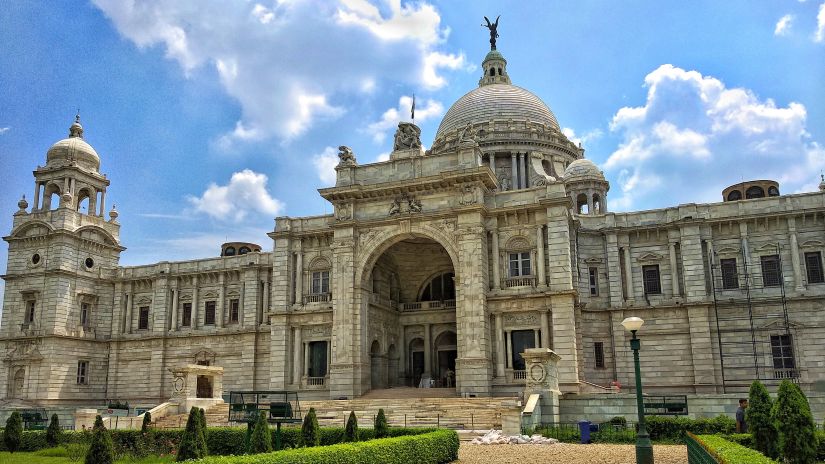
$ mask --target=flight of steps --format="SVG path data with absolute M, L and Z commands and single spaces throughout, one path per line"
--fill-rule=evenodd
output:
M 462 398 L 455 396 L 454 391 L 443 389 L 428 389 L 400 388 L 374 391 L 362 397 L 351 400 L 334 400 L 300 401 L 301 414 L 306 414 L 310 408 L 315 408 L 320 426 L 344 427 L 351 410 L 355 412 L 360 427 L 372 427 L 374 418 L 380 408 L 384 410 L 390 426 L 425 427 L 433 427 L 437 426 L 456 429 L 481 429 L 501 428 L 501 413 L 506 404 L 514 404 L 517 398 L 504 397 L 488 398 Z M 228 423 L 229 404 L 217 404 L 206 411 L 206 418 L 209 426 L 236 426 L 243 424 Z M 186 423 L 186 414 L 157 419 L 156 426 L 160 428 L 183 427 Z

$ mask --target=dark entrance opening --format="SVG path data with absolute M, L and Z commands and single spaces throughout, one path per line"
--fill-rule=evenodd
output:
M 416 351 L 411 353 L 412 367 L 412 375 L 413 373 L 412 381 L 413 381 L 412 385 L 417 386 L 421 379 L 421 377 L 424 372 L 425 361 L 424 358 L 424 351 Z
M 511 333 L 512 339 L 512 366 L 513 370 L 525 370 L 526 368 L 525 362 L 520 353 L 524 352 L 525 349 L 530 348 L 535 348 L 535 335 L 533 330 L 518 330 Z
M 213 393 L 212 378 L 208 376 L 201 376 L 203 375 L 197 377 L 197 383 L 196 392 L 197 398 L 212 398 Z

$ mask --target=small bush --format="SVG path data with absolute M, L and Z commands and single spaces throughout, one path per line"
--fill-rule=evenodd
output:
M 774 464 L 777 462 L 772 459 L 763 455 L 757 451 L 732 442 L 716 435 L 691 435 L 696 441 L 712 454 L 719 458 L 720 462 L 727 464 Z
M 825 431 L 817 431 L 816 434 L 818 443 L 817 450 L 817 460 L 825 462 Z
M 315 409 L 311 407 L 304 419 L 301 430 L 301 439 L 300 444 L 304 447 L 314 447 L 320 445 L 320 439 L 319 426 Z
M 646 418 L 646 427 L 651 439 L 657 441 L 681 442 L 687 432 L 695 434 L 713 434 L 726 435 L 734 433 L 735 429 L 735 419 L 723 415 L 712 418 L 707 418 L 691 419 L 684 417 L 658 416 L 650 416 Z
M 3 432 L 3 440 L 8 451 L 13 453 L 20 448 L 23 429 L 23 425 L 22 418 L 19 412 L 15 411 L 9 416 L 6 422 L 6 425 Z
M 202 456 L 208 456 L 208 445 L 206 440 L 207 430 L 207 424 L 205 414 L 205 410 L 202 408 L 198 408 L 198 429 L 200 437 L 199 442 L 201 448 Z
M 114 452 L 112 439 L 104 425 L 101 416 L 98 414 L 94 424 L 91 443 L 85 457 L 85 464 L 112 464 L 114 461 Z
M 199 408 L 193 406 L 190 411 L 185 431 L 181 439 L 176 460 L 179 462 L 194 459 L 200 459 L 205 456 L 204 451 L 206 447 L 205 438 L 200 426 L 200 415 Z
M 359 442 L 359 433 L 358 429 L 357 418 L 352 410 L 346 424 L 344 436 L 344 442 Z
M 625 417 L 621 416 L 614 416 L 607 422 L 611 424 L 611 425 L 624 427 L 627 425 L 627 421 Z
M 57 445 L 59 442 L 61 431 L 57 414 L 52 414 L 49 425 L 46 432 L 46 440 L 49 445 L 53 447 Z
M 152 420 L 150 412 L 146 411 L 144 414 L 143 422 L 141 428 L 141 432 L 146 432 L 150 429 Z
M 777 458 L 778 433 L 771 415 L 773 402 L 767 389 L 762 383 L 757 380 L 752 383 L 749 392 L 749 402 L 746 411 L 746 422 L 748 429 L 754 440 L 755 448 L 763 454 L 772 458 Z
M 389 434 L 389 428 L 386 416 L 383 409 L 379 409 L 376 419 L 374 423 L 375 437 L 378 438 L 386 438 Z
M 777 400 L 772 409 L 772 416 L 780 436 L 779 447 L 779 454 L 784 458 L 785 462 L 796 464 L 805 464 L 814 462 L 817 451 L 817 438 L 815 434 L 815 426 L 807 399 L 799 387 L 790 381 L 785 380 L 780 383 Z
M 267 453 L 272 451 L 272 438 L 266 418 L 266 413 L 261 410 L 255 423 L 249 443 L 248 449 L 248 453 L 253 454 Z
M 129 404 L 126 400 L 122 402 L 118 400 L 115 400 L 108 403 L 108 408 L 111 409 L 130 409 Z

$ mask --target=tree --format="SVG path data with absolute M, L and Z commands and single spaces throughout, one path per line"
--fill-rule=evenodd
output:
M 150 428 L 152 420 L 150 412 L 146 411 L 144 414 L 143 423 L 142 422 L 141 432 L 144 433 L 148 432 Z
M 247 451 L 250 454 L 255 454 L 271 452 L 272 450 L 272 439 L 270 429 L 266 419 L 266 413 L 262 410 L 258 416 L 251 435 Z
M 319 426 L 315 409 L 311 407 L 303 422 L 301 432 L 301 444 L 305 447 L 311 447 L 320 446 L 320 435 Z
M 4 440 L 7 450 L 12 453 L 18 450 L 20 446 L 23 426 L 22 418 L 19 412 L 14 411 L 7 420 L 3 435 Z
M 53 447 L 57 445 L 59 441 L 61 433 L 61 429 L 59 424 L 59 420 L 57 414 L 52 414 L 48 428 L 46 432 L 46 440 L 49 445 Z
M 205 411 L 203 408 L 198 408 L 198 420 L 199 430 L 201 437 L 200 443 L 202 446 L 202 456 L 208 456 L 208 447 L 206 439 L 207 433 L 207 424 L 206 420 Z
M 767 389 L 762 383 L 757 380 L 752 383 L 749 392 L 749 402 L 746 411 L 746 421 L 749 431 L 753 438 L 756 449 L 766 456 L 773 458 L 777 457 L 778 433 L 772 417 L 772 412 L 773 402 Z
M 776 427 L 779 433 L 779 453 L 787 463 L 796 464 L 807 464 L 815 462 L 817 450 L 817 438 L 815 434 L 815 426 L 807 399 L 801 390 L 799 386 L 786 380 L 780 383 L 777 400 L 774 404 L 772 410 L 772 416 Z
M 190 411 L 185 430 L 180 443 L 176 460 L 179 462 L 189 460 L 202 458 L 206 455 L 204 452 L 206 446 L 204 442 L 204 435 L 199 424 L 200 420 L 200 415 L 199 408 L 193 406 Z
M 384 438 L 389 436 L 389 428 L 387 420 L 383 409 L 379 409 L 374 425 L 375 434 L 375 438 Z
M 352 410 L 348 419 L 346 425 L 344 437 L 344 442 L 359 442 L 359 436 L 357 418 Z
M 101 416 L 97 415 L 94 425 L 91 443 L 85 457 L 85 464 L 112 464 L 114 460 L 113 442 L 109 432 L 104 425 Z

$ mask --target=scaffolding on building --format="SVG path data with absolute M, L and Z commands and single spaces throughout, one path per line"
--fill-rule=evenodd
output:
M 748 257 L 745 245 L 735 254 L 719 254 L 711 251 L 709 285 L 712 291 L 716 326 L 716 341 L 719 358 L 723 393 L 746 391 L 755 379 L 769 385 L 774 385 L 783 380 L 798 381 L 799 375 L 794 338 L 789 323 L 781 249 L 777 244 L 775 254 L 760 256 L 756 263 Z

